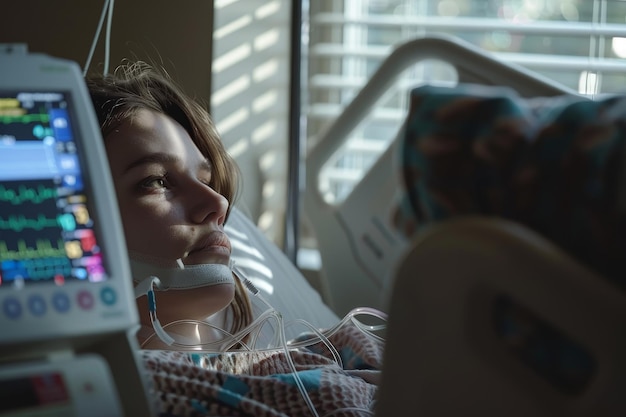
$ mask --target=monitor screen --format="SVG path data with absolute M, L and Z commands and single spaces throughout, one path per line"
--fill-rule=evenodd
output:
M 24 286 L 52 283 L 59 285 L 76 280 L 95 282 L 106 280 L 107 274 L 105 269 L 97 232 L 97 225 L 92 216 L 89 197 L 85 192 L 83 162 L 79 156 L 80 141 L 76 140 L 71 93 L 59 91 L 0 91 L 0 286 Z

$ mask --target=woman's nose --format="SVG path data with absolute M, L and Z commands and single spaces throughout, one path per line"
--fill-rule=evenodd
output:
M 191 218 L 194 223 L 214 223 L 220 226 L 224 223 L 229 205 L 228 200 L 223 196 L 204 183 L 199 182 L 191 189 L 193 205 L 191 213 Z

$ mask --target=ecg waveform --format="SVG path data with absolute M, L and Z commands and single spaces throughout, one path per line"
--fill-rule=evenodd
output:
M 50 240 L 42 239 L 38 239 L 34 246 L 30 246 L 22 239 L 17 242 L 17 249 L 9 249 L 6 242 L 0 241 L 0 268 L 4 280 L 9 281 L 26 278 L 30 280 L 46 280 L 56 276 L 70 276 L 72 269 L 71 261 L 66 257 L 66 243 L 60 238 L 56 243 L 56 247 Z
M 46 113 L 40 113 L 42 114 L 35 113 L 19 115 L 10 115 L 0 113 L 0 123 L 6 124 L 21 123 L 26 124 L 30 123 L 37 122 L 48 124 L 50 120 L 50 116 Z
M 37 240 L 34 246 L 30 246 L 22 239 L 17 242 L 16 249 L 9 249 L 6 242 L 0 240 L 0 261 L 13 260 L 39 259 L 46 258 L 66 257 L 65 244 L 62 239 L 58 239 L 55 246 L 50 240 L 40 239 Z
M 58 217 L 50 218 L 46 217 L 44 214 L 40 214 L 35 218 L 27 218 L 23 215 L 15 216 L 10 216 L 7 218 L 0 217 L 0 230 L 8 230 L 16 232 L 20 232 L 26 229 L 31 229 L 36 231 L 40 231 L 47 228 L 59 227 L 59 221 Z
M 28 187 L 21 184 L 17 190 L 5 187 L 4 185 L 0 184 L 0 203 L 5 202 L 15 205 L 21 205 L 25 203 L 41 204 L 48 200 L 53 200 L 58 196 L 55 188 L 47 187 L 40 183 L 37 187 Z

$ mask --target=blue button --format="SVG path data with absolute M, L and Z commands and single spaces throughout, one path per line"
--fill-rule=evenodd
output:
M 117 296 L 115 290 L 110 287 L 106 287 L 102 289 L 100 293 L 100 297 L 102 301 L 105 305 L 110 305 L 108 306 L 115 304 L 117 300 Z
M 16 298 L 12 297 L 7 297 L 3 303 L 3 311 L 6 316 L 11 319 L 16 319 L 20 317 L 22 313 L 22 306 L 20 302 Z
M 38 295 L 33 295 L 28 298 L 28 307 L 31 313 L 36 316 L 40 316 L 44 315 L 47 309 L 46 303 L 43 297 Z
M 70 300 L 67 294 L 60 292 L 56 292 L 52 297 L 52 304 L 56 311 L 63 313 L 69 311 L 70 307 Z

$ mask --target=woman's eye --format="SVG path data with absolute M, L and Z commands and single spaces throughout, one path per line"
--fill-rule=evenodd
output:
M 167 180 L 163 177 L 154 177 L 146 179 L 142 182 L 141 186 L 144 188 L 152 189 L 156 189 L 167 188 L 168 186 Z

